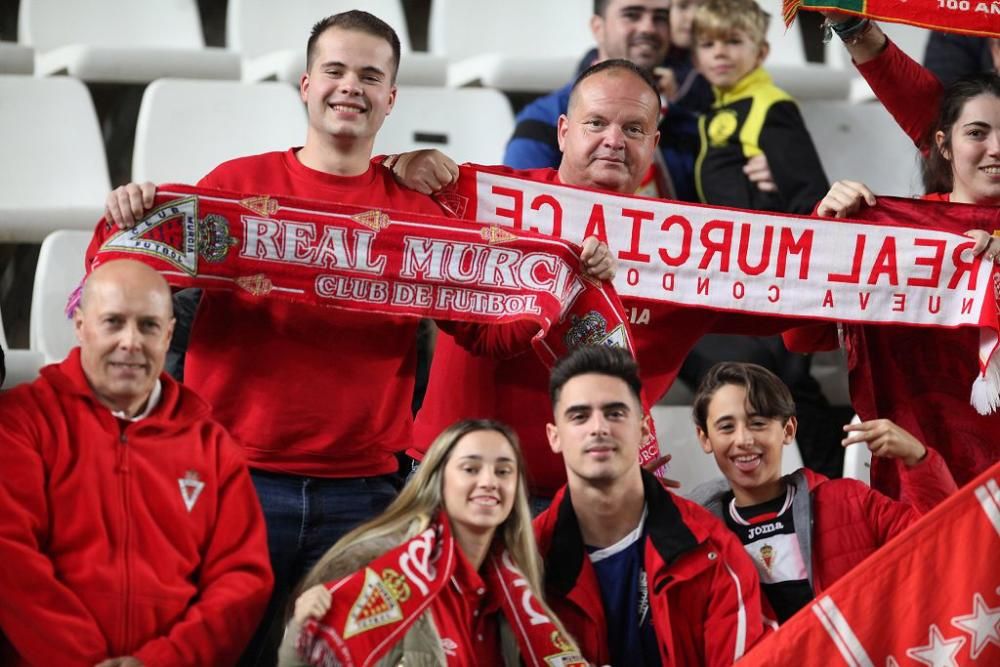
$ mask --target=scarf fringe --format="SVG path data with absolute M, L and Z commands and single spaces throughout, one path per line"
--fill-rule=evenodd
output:
M 1000 404 L 1000 354 L 992 354 L 986 366 L 973 383 L 970 402 L 980 415 L 989 415 L 996 411 Z

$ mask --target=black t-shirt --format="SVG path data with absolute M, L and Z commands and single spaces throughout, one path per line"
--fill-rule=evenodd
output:
M 796 534 L 792 510 L 794 487 L 788 486 L 785 493 L 767 502 L 747 507 L 736 507 L 732 493 L 727 494 L 724 517 L 727 526 L 738 535 L 756 566 L 761 580 L 763 591 L 777 616 L 778 623 L 782 623 L 813 599 L 813 592 L 809 583 L 806 565 Z

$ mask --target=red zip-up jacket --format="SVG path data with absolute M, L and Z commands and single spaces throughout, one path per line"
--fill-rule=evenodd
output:
M 118 419 L 95 398 L 83 372 L 77 347 L 63 363 L 42 368 L 40 379 L 0 395 L 0 627 L 7 641 L 0 640 L 0 663 L 5 665 L 92 666 L 105 658 L 134 655 L 148 667 L 190 665 L 216 666 L 234 663 L 252 634 L 267 603 L 272 583 L 263 517 L 241 451 L 224 429 L 209 418 L 209 405 L 162 373 L 162 398 L 148 417 L 134 423 Z
M 647 510 L 644 567 L 647 572 L 650 610 L 663 667 L 721 666 L 734 664 L 764 633 L 759 580 L 756 569 L 737 537 L 705 509 L 664 489 L 651 473 L 642 472 Z M 587 555 L 567 486 L 556 494 L 551 507 L 534 520 L 535 533 L 545 562 L 546 601 L 578 643 L 583 655 L 594 664 L 608 664 L 607 628 L 597 576 Z

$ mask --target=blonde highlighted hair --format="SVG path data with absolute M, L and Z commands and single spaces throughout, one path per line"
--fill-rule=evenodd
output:
M 743 30 L 752 42 L 758 46 L 765 44 L 770 15 L 761 8 L 755 0 L 708 0 L 696 10 L 692 28 L 692 34 L 696 40 L 704 36 L 713 37 L 725 36 L 736 30 Z
M 344 576 L 340 560 L 352 552 L 363 548 L 364 543 L 398 535 L 400 544 L 425 530 L 444 505 L 443 494 L 444 470 L 458 442 L 467 435 L 481 431 L 493 431 L 505 437 L 513 450 L 518 475 L 516 493 L 510 514 L 497 529 L 494 536 L 509 553 L 512 561 L 523 574 L 532 592 L 564 637 L 571 638 L 556 616 L 544 601 L 543 564 L 535 541 L 528 498 L 525 464 L 517 436 L 509 426 L 494 420 L 479 419 L 460 421 L 444 430 L 431 445 L 417 470 L 396 498 L 381 515 L 352 530 L 331 547 L 319 560 L 302 581 L 299 590 L 304 591 L 316 585 Z

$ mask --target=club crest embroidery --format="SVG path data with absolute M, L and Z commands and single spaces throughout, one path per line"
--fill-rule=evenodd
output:
M 185 473 L 185 478 L 178 478 L 182 499 L 188 512 L 191 512 L 200 495 L 204 488 L 205 483 L 199 479 L 199 474 L 195 471 L 190 470 Z
M 603 345 L 615 347 L 626 347 L 626 334 L 624 324 L 620 325 L 611 331 L 607 331 L 607 321 L 598 311 L 590 311 L 584 317 L 571 316 L 571 325 L 564 337 L 564 341 L 569 351 L 584 345 Z
M 261 296 L 269 294 L 273 288 L 273 282 L 265 274 L 254 274 L 256 275 L 240 277 L 236 279 L 236 284 L 249 293 L 255 296 Z
M 197 275 L 199 255 L 208 262 L 217 263 L 223 261 L 238 241 L 229 234 L 229 223 L 222 215 L 211 214 L 202 219 L 198 218 L 198 198 L 193 196 L 169 202 L 153 210 L 132 229 L 122 230 L 108 239 L 101 248 L 124 252 L 148 255 L 166 262 L 192 276 Z
M 774 563 L 775 551 L 773 547 L 769 544 L 763 544 L 760 549 L 759 552 L 761 560 L 769 574 L 772 573 L 772 568 Z
M 551 643 L 562 652 L 544 657 L 546 663 L 552 667 L 586 667 L 589 663 L 575 651 L 571 643 L 557 630 L 551 634 Z
M 461 219 L 465 217 L 465 213 L 468 206 L 469 198 L 454 191 L 443 191 L 434 196 L 435 200 L 446 210 L 456 217 Z
M 403 620 L 403 616 L 401 608 L 389 585 L 372 569 L 366 568 L 364 581 L 361 592 L 349 612 L 343 635 L 345 639 L 372 629 Z
M 276 199 L 266 196 L 257 196 L 245 198 L 240 200 L 240 204 L 260 215 L 268 217 L 277 212 L 280 206 Z
M 352 220 L 370 229 L 376 233 L 390 225 L 391 221 L 390 216 L 383 211 L 375 209 L 351 216 Z
M 515 240 L 519 237 L 498 226 L 493 226 L 482 228 L 480 231 L 482 238 L 490 244 L 500 244 L 514 240 Z
M 734 133 L 738 126 L 738 120 L 736 112 L 729 109 L 725 109 L 718 112 L 710 122 L 707 129 L 707 134 L 710 144 L 714 147 L 723 146 Z

